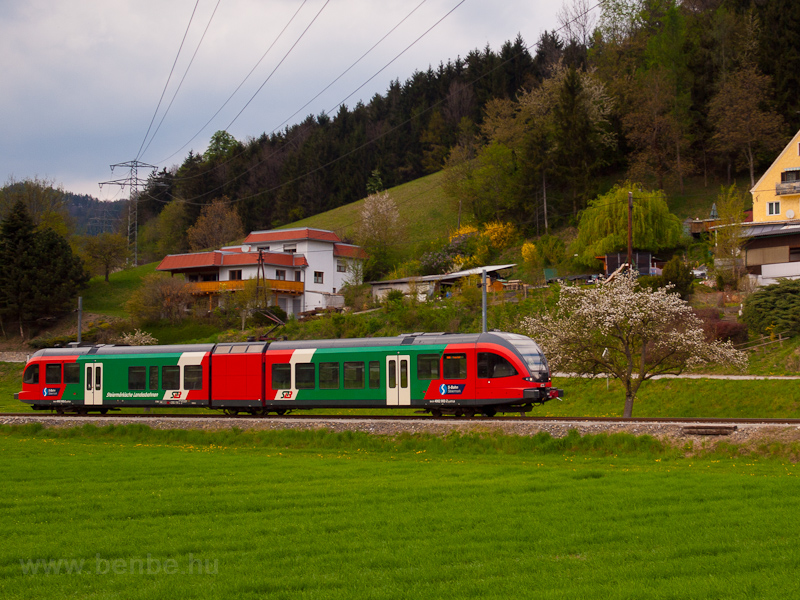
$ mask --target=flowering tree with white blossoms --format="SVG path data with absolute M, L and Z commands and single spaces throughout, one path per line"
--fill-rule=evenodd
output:
M 635 397 L 641 384 L 657 375 L 682 373 L 685 369 L 706 363 L 725 363 L 744 368 L 748 362 L 745 353 L 735 349 L 730 342 L 707 342 L 701 324 L 688 304 L 677 295 L 669 292 L 669 287 L 654 291 L 638 287 L 635 273 L 625 270 L 610 280 L 592 287 L 564 286 L 554 311 L 541 317 L 525 317 L 520 328 L 542 345 L 552 368 L 581 375 L 614 377 L 622 382 L 626 391 L 624 418 L 631 418 Z

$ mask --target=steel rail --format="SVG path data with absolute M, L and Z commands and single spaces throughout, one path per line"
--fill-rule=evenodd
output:
M 204 413 L 120 413 L 98 414 L 58 414 L 41 411 L 20 413 L 0 413 L 0 417 L 38 418 L 47 419 L 58 418 L 83 419 L 87 418 L 108 420 L 121 418 L 130 419 L 196 419 L 251 420 L 255 419 L 297 421 L 331 420 L 346 421 L 360 420 L 389 421 L 417 421 L 466 423 L 471 422 L 502 423 L 508 422 L 577 423 L 662 424 L 730 424 L 792 425 L 800 426 L 800 418 L 722 418 L 700 417 L 696 418 L 678 417 L 674 418 L 664 417 L 635 417 L 626 419 L 621 417 L 531 416 L 485 417 L 481 416 L 467 417 L 420 415 L 311 415 L 307 414 L 275 415 L 252 415 L 248 414 L 232 415 Z

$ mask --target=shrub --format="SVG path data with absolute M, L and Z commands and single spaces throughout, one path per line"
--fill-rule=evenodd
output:
M 744 304 L 742 319 L 749 327 L 753 331 L 760 334 L 768 333 L 768 328 L 774 327 L 774 331 L 783 333 L 796 334 L 800 333 L 800 280 L 783 280 L 778 283 L 764 287 L 749 296 Z

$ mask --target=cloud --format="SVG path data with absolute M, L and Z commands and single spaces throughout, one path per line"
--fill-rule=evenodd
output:
M 112 178 L 108 164 L 135 159 L 160 98 L 196 0 L 165 2 L 150 0 L 30 0 L 0 5 L 0 56 L 4 90 L 0 97 L 4 128 L 0 141 L 0 175 L 53 177 L 70 191 L 99 195 L 98 182 Z M 330 1 L 299 43 L 298 38 L 326 1 L 308 0 L 281 38 L 275 41 L 301 3 L 297 1 L 222 0 L 189 72 L 160 130 L 141 159 L 150 162 L 161 161 L 187 143 L 202 127 L 202 134 L 161 167 L 181 162 L 190 149 L 203 151 L 212 132 L 227 126 L 285 56 L 284 62 L 233 124 L 230 132 L 240 140 L 272 131 L 336 77 L 414 8 L 421 0 L 399 0 L 389 3 L 362 0 Z M 495 49 L 521 32 L 528 44 L 534 43 L 542 31 L 555 27 L 555 6 L 541 0 L 488 3 L 468 0 L 346 103 L 350 107 L 386 90 L 391 80 L 405 81 L 416 70 L 423 70 L 490 44 Z M 409 45 L 459 1 L 427 0 L 398 30 L 322 96 L 294 118 L 291 123 L 332 108 Z M 213 12 L 217 0 L 200 0 L 155 125 L 161 118 Z M 274 47 L 234 98 L 208 127 L 203 127 L 274 41 Z

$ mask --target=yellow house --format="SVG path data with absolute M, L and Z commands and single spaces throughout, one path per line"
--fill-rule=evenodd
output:
M 753 223 L 800 220 L 800 130 L 792 139 L 762 176 L 751 190 L 753 201 Z

